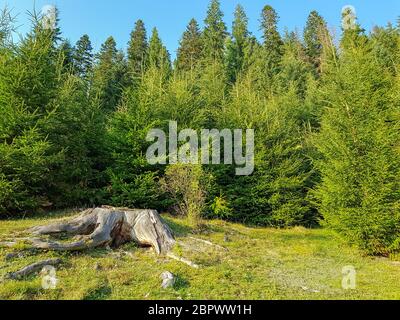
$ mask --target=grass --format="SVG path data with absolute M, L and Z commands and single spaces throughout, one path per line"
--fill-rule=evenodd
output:
M 208 221 L 208 232 L 195 236 L 185 221 L 168 216 L 163 216 L 176 234 L 179 244 L 175 249 L 175 254 L 180 255 L 200 265 L 199 269 L 192 268 L 180 262 L 163 257 L 157 257 L 151 250 L 137 247 L 133 244 L 128 244 L 114 251 L 100 249 L 77 253 L 29 252 L 23 257 L 5 260 L 5 255 L 13 251 L 9 249 L 0 249 L 0 279 L 8 272 L 17 270 L 24 266 L 42 259 L 53 257 L 61 257 L 65 263 L 57 269 L 58 288 L 52 290 L 46 290 L 42 288 L 40 276 L 34 275 L 22 281 L 4 280 L 0 283 L 0 299 L 74 299 L 85 300 L 114 299 L 249 299 L 400 299 L 400 262 L 384 258 L 369 257 L 343 243 L 333 232 L 325 229 L 316 229 L 310 230 L 299 227 L 287 230 L 280 230 L 264 228 L 250 228 L 242 225 L 216 221 Z M 40 217 L 0 221 L 0 238 L 5 239 L 23 233 L 25 229 L 35 225 L 47 223 L 56 218 L 71 216 L 72 212 L 65 212 Z M 351 265 L 357 270 L 356 290 L 343 290 L 342 285 L 342 267 Z M 162 289 L 160 276 L 163 271 L 170 271 L 178 277 L 174 288 Z M 190 237 L 202 238 L 227 248 L 226 250 L 197 241 Z

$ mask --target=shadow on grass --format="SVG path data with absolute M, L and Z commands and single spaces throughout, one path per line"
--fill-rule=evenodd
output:
M 92 290 L 86 294 L 83 298 L 83 300 L 105 300 L 112 295 L 112 290 L 107 281 L 98 287 Z
M 190 285 L 189 281 L 185 279 L 179 275 L 177 275 L 176 278 L 174 286 L 173 285 L 174 290 L 179 290 L 184 289 L 189 287 Z
M 180 236 L 187 236 L 188 234 L 192 234 L 194 230 L 189 226 L 184 224 L 182 220 L 182 223 L 174 221 L 170 217 L 166 216 L 162 216 L 163 219 L 168 225 L 171 229 L 175 235 Z

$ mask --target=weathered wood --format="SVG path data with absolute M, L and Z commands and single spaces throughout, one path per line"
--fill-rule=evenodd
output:
M 31 233 L 36 236 L 63 234 L 74 236 L 75 241 L 68 243 L 64 243 L 36 238 L 23 238 L 24 242 L 29 243 L 32 247 L 45 250 L 66 251 L 78 251 L 92 248 L 103 247 L 117 247 L 132 240 L 143 246 L 152 246 L 157 254 L 167 254 L 176 242 L 169 227 L 164 223 L 156 210 L 145 210 L 121 208 L 115 208 L 107 206 L 86 210 L 79 216 L 69 221 L 65 221 L 54 223 L 49 225 L 36 227 L 31 229 Z M 2 245 L 14 246 L 16 242 L 9 242 Z
M 58 265 L 63 261 L 60 259 L 48 259 L 50 260 L 45 260 L 34 263 L 27 266 L 19 270 L 19 271 L 8 273 L 5 278 L 7 279 L 18 280 L 22 279 L 32 274 L 40 271 L 46 266 L 54 266 Z
M 193 268 L 198 269 L 199 267 L 200 266 L 196 264 L 191 261 L 186 259 L 182 257 L 179 257 L 174 254 L 170 252 L 167 254 L 167 258 L 168 257 L 175 260 L 183 263 Z

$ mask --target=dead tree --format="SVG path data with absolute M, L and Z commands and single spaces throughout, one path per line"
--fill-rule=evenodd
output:
M 45 250 L 66 251 L 78 251 L 92 248 L 105 247 L 109 246 L 114 248 L 131 241 L 135 241 L 139 246 L 152 246 L 157 254 L 168 254 L 174 245 L 175 241 L 172 232 L 166 223 L 164 223 L 156 210 L 148 210 L 117 208 L 105 206 L 100 208 L 90 209 L 83 212 L 77 217 L 71 220 L 59 222 L 48 225 L 36 227 L 30 230 L 33 236 L 38 236 L 64 234 L 74 236 L 73 242 L 64 243 L 35 237 L 21 239 L 26 243 L 29 243 L 32 247 Z M 19 242 L 14 241 L 1 244 L 12 247 Z

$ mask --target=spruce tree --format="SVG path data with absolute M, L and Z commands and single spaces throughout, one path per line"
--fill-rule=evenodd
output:
M 154 28 L 149 42 L 149 46 L 147 59 L 148 59 L 147 63 L 149 67 L 161 69 L 167 75 L 171 70 L 171 64 L 170 57 L 169 53 L 166 48 L 163 44 L 159 36 L 157 28 Z
M 228 73 L 228 78 L 231 83 L 234 83 L 239 72 L 242 70 L 244 62 L 246 46 L 248 42 L 249 33 L 248 28 L 248 19 L 244 10 L 242 6 L 238 5 L 235 10 L 233 23 L 232 28 L 232 38 L 228 37 L 226 48 L 226 59 L 225 57 L 227 71 Z
M 322 53 L 323 44 L 322 43 L 324 35 L 326 35 L 327 31 L 327 26 L 325 21 L 323 17 L 319 15 L 318 11 L 312 11 L 309 15 L 307 21 L 306 26 L 304 30 L 304 40 L 306 52 L 307 55 L 317 70 L 319 69 L 320 65 L 320 61 Z
M 128 44 L 128 55 L 127 55 L 129 71 L 134 78 L 141 76 L 146 69 L 147 55 L 148 46 L 146 29 L 143 21 L 139 19 L 136 21 L 134 30 L 132 31 L 130 36 L 130 40 Z
M 191 19 L 180 41 L 180 45 L 177 52 L 177 57 L 176 66 L 178 70 L 187 71 L 192 71 L 199 61 L 201 57 L 202 51 L 202 35 L 198 24 L 195 19 Z
M 298 35 L 294 32 L 286 32 L 285 38 L 283 39 L 284 45 L 283 44 L 284 52 L 280 66 L 280 70 L 276 78 L 276 86 L 279 92 L 283 94 L 291 88 L 293 88 L 299 96 L 303 98 L 305 96 L 309 79 L 313 74 L 313 67 L 307 59 L 306 51 L 302 44 Z
M 103 110 L 107 112 L 115 110 L 121 98 L 123 87 L 126 82 L 126 63 L 123 54 L 117 50 L 116 43 L 113 37 L 109 37 L 101 47 L 100 51 L 97 56 L 97 63 L 94 69 L 93 87 L 92 94 L 99 100 Z
M 32 209 L 36 209 L 42 203 L 47 201 L 46 194 L 54 171 L 48 170 L 56 164 L 58 155 L 51 152 L 51 143 L 47 137 L 47 132 L 43 129 L 51 116 L 55 114 L 55 108 L 52 102 L 56 98 L 59 81 L 58 73 L 62 67 L 56 53 L 54 39 L 52 31 L 44 28 L 39 20 L 35 20 L 31 31 L 15 46 L 1 48 L 0 63 L 0 185 L 0 213 L 10 213 Z
M 60 45 L 59 49 L 60 57 L 61 61 L 62 59 L 63 68 L 63 72 L 65 73 L 69 73 L 73 71 L 74 66 L 73 59 L 74 49 L 71 44 L 69 40 L 64 40 Z
M 92 45 L 89 36 L 85 34 L 78 40 L 75 46 L 74 55 L 73 57 L 74 61 L 74 70 L 78 76 L 85 80 L 87 80 L 90 78 L 94 62 L 94 58 Z
M 400 159 L 397 145 L 400 138 L 398 124 L 398 85 L 387 68 L 383 68 L 376 58 L 370 41 L 366 40 L 360 32 L 361 27 L 346 30 L 339 63 L 331 65 L 332 70 L 324 76 L 324 85 L 320 91 L 320 99 L 326 107 L 322 119 L 320 132 L 315 141 L 321 158 L 315 163 L 321 174 L 321 182 L 316 191 L 320 211 L 326 224 L 339 232 L 350 242 L 372 254 L 386 254 L 400 249 L 400 205 Z
M 203 54 L 204 58 L 216 61 L 223 61 L 225 39 L 227 35 L 227 29 L 225 24 L 223 20 L 223 14 L 220 8 L 220 4 L 219 0 L 211 0 L 208 9 L 206 19 L 204 20 L 205 26 L 203 33 Z
M 262 9 L 261 22 L 261 29 L 263 33 L 264 47 L 266 67 L 266 73 L 268 78 L 272 78 L 276 74 L 278 73 L 282 54 L 283 52 L 283 42 L 279 33 L 278 28 L 278 22 L 279 18 L 275 10 L 271 6 L 267 5 Z

